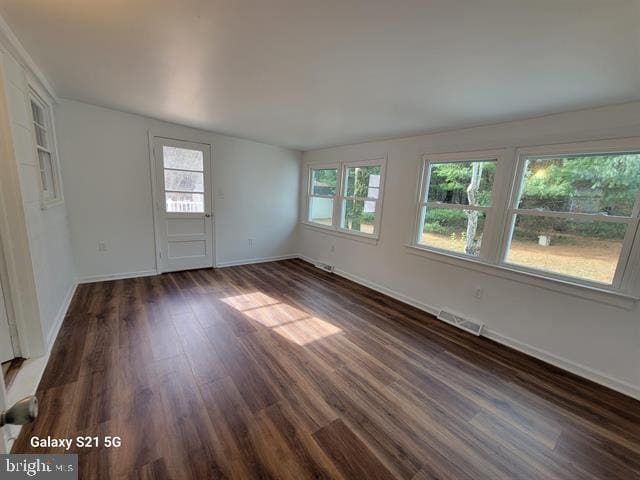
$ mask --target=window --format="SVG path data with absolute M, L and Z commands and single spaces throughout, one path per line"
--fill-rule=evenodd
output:
M 423 182 L 424 188 L 421 197 L 419 227 L 417 237 L 417 243 L 435 248 L 478 257 L 481 251 L 484 228 L 492 201 L 492 195 L 497 159 L 483 160 L 465 160 L 426 161 Z
M 520 157 L 520 170 L 514 202 L 509 212 L 510 231 L 505 261 L 510 264 L 525 268 L 607 285 L 617 285 L 626 262 L 622 257 L 626 239 L 635 235 L 638 221 L 637 199 L 640 182 L 640 152 L 613 152 L 609 153 L 587 153 L 552 155 L 525 154 Z
M 630 258 L 640 258 L 640 138 L 518 149 L 510 166 L 500 159 L 505 156 L 505 151 L 479 152 L 458 154 L 428 155 L 423 158 L 422 182 L 417 205 L 414 248 L 461 258 L 523 274 L 632 295 L 640 295 L 640 266 Z
M 164 145 L 163 150 L 164 181 L 166 213 L 204 213 L 204 167 L 203 152 L 199 150 L 193 150 Z
M 314 223 L 325 226 L 333 226 L 333 220 L 334 203 L 337 190 L 337 168 L 310 168 L 310 188 L 308 214 L 308 221 Z
M 313 165 L 309 167 L 309 177 L 307 211 L 307 223 L 317 226 L 359 236 L 377 238 L 379 231 L 384 172 L 386 158 L 329 165 Z
M 58 171 L 54 153 L 55 149 L 53 141 L 52 128 L 52 122 L 49 107 L 33 90 L 30 97 L 30 103 L 34 133 L 34 137 L 39 173 L 42 206 L 48 206 L 61 200 L 60 183 L 58 177 Z
M 341 213 L 340 228 L 348 230 L 373 235 L 377 232 L 377 216 L 382 165 L 360 165 L 354 166 L 344 165 L 343 170 L 343 187 Z

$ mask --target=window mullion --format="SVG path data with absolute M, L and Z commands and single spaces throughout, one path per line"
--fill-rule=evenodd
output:
M 327 195 L 309 194 L 311 195 L 307 195 L 311 198 L 320 198 L 331 199 L 335 199 L 335 195 Z
M 490 263 L 497 265 L 503 264 L 510 246 L 512 231 L 514 226 L 515 210 L 521 193 L 523 182 L 523 169 L 519 161 L 516 149 L 510 149 L 505 152 L 504 158 L 508 161 L 501 161 L 496 171 L 495 183 L 497 187 L 492 218 L 491 233 L 494 239 L 494 247 L 489 256 Z
M 514 215 L 523 215 L 552 218 L 579 219 L 583 219 L 593 221 L 601 221 L 615 223 L 623 223 L 627 224 L 632 221 L 632 217 L 622 216 L 575 212 L 555 211 L 545 211 L 529 209 L 516 209 L 512 209 Z
M 333 226 L 336 230 L 342 227 L 343 203 L 343 189 L 347 187 L 344 184 L 344 171 L 345 167 L 344 164 L 339 164 L 337 169 L 336 200 L 334 200 L 333 221 Z
M 485 211 L 491 207 L 485 206 L 469 205 L 459 204 L 452 204 L 433 202 L 423 202 L 424 206 L 428 208 L 436 208 L 454 210 L 468 210 Z
M 637 271 L 638 267 L 631 264 L 634 248 L 634 244 L 638 243 L 638 235 L 640 235 L 638 227 L 639 221 L 636 217 L 635 219 L 630 219 L 627 227 L 627 231 L 623 243 L 614 275 L 613 285 L 618 288 L 629 288 L 629 276 L 635 274 L 634 267 Z M 637 245 L 634 249 L 638 250 Z
M 637 218 L 628 226 L 634 230 L 628 233 L 630 238 L 626 238 L 626 243 L 623 248 L 627 255 L 625 264 L 622 267 L 619 263 L 614 279 L 618 281 L 620 288 L 631 293 L 640 291 L 640 219 Z

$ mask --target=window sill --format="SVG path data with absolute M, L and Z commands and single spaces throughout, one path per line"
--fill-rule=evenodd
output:
M 431 260 L 479 272 L 501 278 L 561 293 L 610 305 L 628 310 L 633 309 L 636 303 L 640 298 L 626 293 L 588 285 L 584 285 L 566 280 L 557 279 L 533 273 L 525 272 L 508 266 L 491 264 L 478 260 L 414 245 L 405 245 L 407 253 L 427 258 Z
M 301 222 L 305 228 L 323 233 L 364 243 L 376 245 L 380 239 L 376 236 L 346 231 L 342 229 L 338 229 L 309 222 Z

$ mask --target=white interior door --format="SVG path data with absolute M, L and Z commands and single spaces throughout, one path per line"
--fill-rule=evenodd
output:
M 210 145 L 181 141 L 154 136 L 155 183 L 154 198 L 156 213 L 156 240 L 159 271 L 164 272 L 213 267 L 213 226 L 211 190 L 212 186 Z
M 4 298 L 1 285 L 0 286 L 0 363 L 13 359 L 14 355 L 11 338 L 10 329 L 4 301 Z

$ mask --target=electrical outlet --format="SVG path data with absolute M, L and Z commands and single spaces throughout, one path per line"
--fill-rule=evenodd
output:
M 335 245 L 331 245 L 330 251 L 333 252 L 335 252 Z
M 481 299 L 483 296 L 483 292 L 484 294 L 483 288 L 479 288 L 481 287 L 475 289 L 474 297 L 477 299 Z
M 107 247 L 105 242 L 103 241 L 99 241 L 98 244 L 98 251 L 101 252 L 105 252 L 107 251 Z
M 253 243 L 254 239 L 252 238 L 248 238 L 248 244 L 249 248 L 253 247 Z

